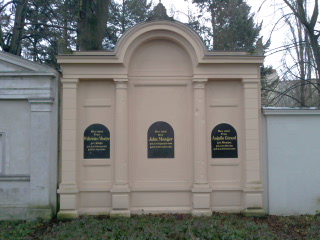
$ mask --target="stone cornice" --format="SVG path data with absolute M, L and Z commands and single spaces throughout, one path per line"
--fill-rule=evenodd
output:
M 17 66 L 22 67 L 27 69 L 26 72 L 28 72 L 27 70 L 39 72 L 50 73 L 58 77 L 59 75 L 59 73 L 57 71 L 50 67 L 39 63 L 33 62 L 11 54 L 3 52 L 0 52 L 0 61 L 7 62 Z M 4 72 L 4 74 L 9 74 L 9 72 Z M 3 75 L 3 72 L 0 72 L 0 75 Z M 17 72 L 12 72 L 13 74 L 17 74 Z M 25 72 L 20 72 L 23 73 Z
M 114 53 L 110 55 L 110 52 L 95 52 L 77 52 L 76 54 L 66 55 L 59 55 L 57 58 L 60 64 L 123 64 Z M 236 55 L 238 53 L 234 52 L 224 54 L 221 52 L 218 53 L 205 55 L 203 59 L 200 64 L 255 64 L 262 64 L 264 60 L 263 56 L 246 55 L 242 54 Z
M 262 110 L 264 115 L 268 116 L 279 115 L 320 115 L 320 108 L 263 108 Z
M 8 72 L 0 72 L 0 80 L 4 77 L 35 77 L 33 76 L 42 77 L 57 77 L 57 74 L 53 72 L 28 72 L 14 71 L 10 72 L 12 71 Z

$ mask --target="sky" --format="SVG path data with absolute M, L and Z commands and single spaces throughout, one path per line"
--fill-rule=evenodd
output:
M 281 17 L 279 10 L 273 5 L 278 4 L 276 5 L 283 4 L 283 0 L 246 0 L 248 5 L 251 6 L 251 12 L 255 14 L 255 20 L 257 24 L 263 22 L 262 29 L 259 35 L 263 36 L 263 42 L 265 43 L 268 39 L 270 37 L 270 33 L 278 19 Z M 272 65 L 274 69 L 281 69 L 281 63 L 282 53 L 280 52 L 270 55 L 273 49 L 276 49 L 284 45 L 284 42 L 286 38 L 286 30 L 280 23 L 277 28 L 273 32 L 271 36 L 271 45 L 269 49 L 270 51 L 266 53 L 265 64 L 268 65 Z M 182 22 L 187 22 L 187 16 L 188 10 L 195 11 L 194 3 L 193 5 L 191 0 L 160 0 L 166 8 L 169 16 L 173 16 L 173 18 Z M 158 4 L 158 0 L 153 0 L 154 4 Z M 120 0 L 116 0 L 117 2 L 122 1 Z M 172 14 L 174 11 L 174 17 Z
M 261 36 L 263 36 L 263 42 L 265 43 L 269 37 L 272 29 L 276 22 L 280 17 L 280 15 L 270 3 L 273 1 L 255 0 L 247 0 L 247 4 L 251 7 L 251 12 L 255 14 L 255 19 L 256 23 L 260 23 L 263 21 L 261 33 Z M 188 8 L 192 10 L 192 0 L 161 0 L 162 4 L 167 8 L 168 15 L 170 16 L 170 9 L 175 9 L 176 12 L 179 12 L 174 15 L 174 18 L 182 22 L 188 21 L 185 15 L 188 11 Z M 282 46 L 285 40 L 285 28 L 284 30 L 280 24 L 279 27 L 275 30 L 271 36 L 271 43 L 270 50 L 275 49 Z M 281 58 L 282 56 L 280 51 L 280 53 L 269 55 L 266 53 L 265 65 L 272 65 L 275 69 L 279 69 L 281 65 Z M 283 1 L 277 0 L 275 2 L 281 2 Z M 265 2 L 261 8 L 260 7 L 263 2 Z M 157 3 L 157 0 L 154 1 Z M 273 14 L 276 12 L 276 15 Z

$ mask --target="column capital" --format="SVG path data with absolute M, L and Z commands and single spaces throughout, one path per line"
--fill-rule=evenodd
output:
M 61 78 L 61 82 L 64 84 L 69 84 L 67 83 L 71 84 L 75 84 L 79 83 L 79 79 L 75 78 Z
M 208 78 L 198 77 L 193 77 L 193 80 L 191 80 L 195 83 L 198 82 L 202 82 L 206 83 L 208 80 Z
M 253 84 L 260 83 L 260 79 L 258 78 L 251 78 L 253 79 L 249 78 L 245 78 L 241 79 L 241 80 L 243 84 L 247 83 L 251 84 L 249 83 Z
M 206 80 L 202 81 L 201 79 L 201 82 L 198 78 L 197 80 L 193 80 L 193 85 L 194 89 L 205 89 L 206 82 L 207 82 Z
M 116 89 L 127 89 L 128 87 L 128 81 L 123 81 L 117 80 L 119 81 L 114 81 L 116 86 Z
M 116 83 L 118 83 L 121 82 L 119 83 L 124 82 L 128 82 L 128 77 L 118 77 L 120 78 L 115 78 L 112 80 Z
M 77 86 L 79 82 L 79 79 L 61 79 L 62 84 L 62 88 L 65 89 L 77 89 Z
M 242 80 L 243 88 L 244 89 L 260 89 L 260 81 L 252 81 L 252 79 L 250 80 L 251 79 L 247 80 L 249 79 L 244 79 Z

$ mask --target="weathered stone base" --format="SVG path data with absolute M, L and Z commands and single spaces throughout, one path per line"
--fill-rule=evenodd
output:
M 112 210 L 110 213 L 110 217 L 114 218 L 115 217 L 131 217 L 131 214 L 129 210 Z
M 209 186 L 208 184 L 203 184 L 199 185 L 194 185 L 194 187 L 192 190 L 192 195 L 193 203 L 192 201 L 193 209 L 191 213 L 194 216 L 211 216 L 212 214 L 211 207 L 210 209 L 210 205 L 211 199 L 210 201 L 212 191 Z
M 49 207 L 39 207 L 19 206 L 1 206 L 0 209 L 0 220 L 34 220 L 38 218 L 45 219 L 47 220 L 52 218 L 53 216 L 53 210 Z
M 212 211 L 209 209 L 204 209 L 202 210 L 198 209 L 194 209 L 194 211 L 193 209 L 191 213 L 192 215 L 193 216 L 198 217 L 202 216 L 206 216 L 208 217 L 212 216 Z
M 79 213 L 76 211 L 67 211 L 61 210 L 63 211 L 59 211 L 57 215 L 57 219 L 61 220 L 65 220 L 74 219 L 79 217 Z
M 248 208 L 250 209 L 246 209 L 242 212 L 244 216 L 249 217 L 262 217 L 266 215 L 266 213 L 264 209 L 258 208 Z

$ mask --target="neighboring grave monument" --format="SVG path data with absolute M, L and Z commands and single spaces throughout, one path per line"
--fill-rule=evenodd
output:
M 86 214 L 105 214 L 130 216 L 131 213 L 191 213 L 195 215 L 211 215 L 213 211 L 245 212 L 256 215 L 264 213 L 260 157 L 261 153 L 260 108 L 260 66 L 263 62 L 263 57 L 242 52 L 209 52 L 197 34 L 186 25 L 178 22 L 167 16 L 164 6 L 160 2 L 149 21 L 134 26 L 122 36 L 113 52 L 79 52 L 59 56 L 58 61 L 63 68 L 62 123 L 61 181 L 59 185 L 60 209 L 58 218 L 68 218 Z M 95 141 L 88 129 L 95 128 L 97 123 L 101 132 Z M 97 157 L 87 157 L 91 150 L 98 152 Z M 100 126 L 105 126 L 108 130 L 101 130 Z M 92 143 L 96 147 L 88 147 Z
M 25 219 L 50 218 L 56 213 L 57 203 L 56 198 L 58 155 L 57 139 L 58 131 L 58 89 L 59 73 L 49 67 L 29 61 L 8 53 L 0 52 L 0 220 L 7 219 Z

